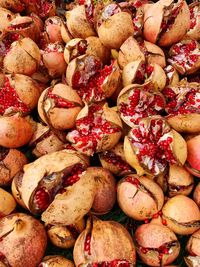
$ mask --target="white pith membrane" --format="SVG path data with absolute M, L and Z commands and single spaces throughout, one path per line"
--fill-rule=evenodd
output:
M 190 29 L 188 33 L 190 34 L 196 26 L 198 16 L 199 18 L 200 16 L 200 5 L 197 1 L 196 3 L 197 4 L 189 8 L 190 10 L 190 21 L 191 19 L 190 25 Z
M 200 59 L 200 51 L 198 42 L 194 40 L 185 40 L 183 41 L 178 43 L 172 46 L 169 53 L 170 58 L 168 58 L 168 62 L 174 66 L 177 70 L 183 74 L 186 72 L 190 71 Z
M 171 65 L 169 65 L 165 67 L 164 70 L 167 77 L 167 79 L 166 86 L 170 84 L 173 78 L 174 72 L 175 74 L 175 68 Z
M 169 163 L 172 164 L 178 164 L 177 160 L 174 155 L 172 150 L 173 142 L 173 133 L 170 127 L 165 120 L 160 117 L 148 119 L 142 119 L 138 124 L 133 127 L 129 133 L 128 138 L 132 145 L 132 147 L 142 167 L 152 174 L 157 175 L 165 171 Z
M 170 115 L 177 115 L 181 114 L 200 113 L 200 85 L 197 83 L 191 83 L 183 82 L 173 87 L 167 86 L 163 91 L 164 96 L 165 94 L 166 104 L 166 109 L 165 107 L 166 112 Z
M 72 145 L 75 149 L 82 153 L 90 156 L 97 152 L 101 151 L 102 143 L 104 138 L 111 134 L 121 131 L 120 127 L 113 123 L 106 120 L 105 114 L 102 106 L 95 103 L 88 106 L 88 110 L 84 117 L 76 120 L 76 130 L 70 131 L 67 135 L 67 139 Z
M 45 54 L 46 53 L 57 52 L 62 53 L 64 52 L 64 48 L 63 45 L 62 45 L 58 43 L 51 43 L 47 45 L 44 51 L 40 51 Z

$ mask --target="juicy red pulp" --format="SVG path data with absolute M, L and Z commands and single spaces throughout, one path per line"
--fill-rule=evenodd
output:
M 31 20 L 30 22 L 26 22 L 22 23 L 14 24 L 8 27 L 8 30 L 21 30 L 29 27 L 33 22 Z
M 190 7 L 190 31 L 192 28 L 193 30 L 196 25 L 197 23 L 197 17 L 199 13 L 200 15 L 200 12 L 198 12 L 198 6 L 193 6 L 195 7 Z
M 15 89 L 15 88 L 12 87 L 8 78 L 6 77 L 5 83 L 3 88 L 0 88 L 0 114 L 2 115 L 7 112 L 11 111 L 12 112 L 21 112 L 24 114 L 29 113 L 31 110 L 27 105 L 20 100 Z
M 76 105 L 72 102 L 56 94 L 55 95 L 52 91 L 54 90 L 51 88 L 48 90 L 47 97 L 48 98 L 49 98 L 55 101 L 54 102 L 54 103 L 56 107 L 61 108 L 66 108 L 66 109 L 70 108 L 74 108 Z
M 0 41 L 0 56 L 5 56 L 9 51 L 12 43 L 19 40 L 20 39 L 20 35 L 17 33 L 8 33 L 10 34 L 6 35 L 2 41 Z
M 89 255 L 91 255 L 91 234 L 87 234 L 85 239 L 84 246 L 84 251 Z
M 138 84 L 142 84 L 144 83 L 146 79 L 148 79 L 154 70 L 154 67 L 151 65 L 142 64 L 138 69 L 135 77 L 134 83 Z
M 129 177 L 126 177 L 124 181 L 132 184 L 137 188 L 139 188 L 141 186 L 140 181 L 136 178 L 131 176 L 127 176 Z

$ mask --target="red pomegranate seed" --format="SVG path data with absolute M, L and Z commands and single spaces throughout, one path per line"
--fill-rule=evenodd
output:
M 50 203 L 50 198 L 49 194 L 44 187 L 37 189 L 35 193 L 33 202 L 34 202 L 37 208 L 38 209 L 42 211 L 46 210 Z
M 86 237 L 84 245 L 84 249 L 86 253 L 87 251 L 87 254 L 91 255 L 91 249 L 90 244 L 91 246 L 91 234 L 87 234 Z
M 142 247 L 141 246 L 140 250 L 143 254 L 147 254 L 149 250 L 148 248 Z
M 75 104 L 72 102 L 57 95 L 53 93 L 52 94 L 52 89 L 48 90 L 48 92 L 47 97 L 54 100 L 55 104 L 56 107 L 61 108 L 71 108 L 75 107 Z
M 167 221 L 164 219 L 162 219 L 162 224 L 166 226 L 167 225 Z

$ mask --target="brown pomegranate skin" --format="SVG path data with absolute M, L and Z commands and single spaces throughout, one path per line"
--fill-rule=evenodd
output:
M 52 16 L 52 17 L 47 18 L 44 24 L 45 38 L 48 43 L 62 42 L 63 41 L 61 33 L 61 27 L 63 23 L 63 19 L 62 21 L 61 17 L 56 16 Z
M 12 180 L 17 173 L 17 172 L 21 171 L 24 165 L 28 162 L 26 156 L 21 152 L 15 149 L 7 149 L 7 153 L 6 155 L 2 153 L 1 154 L 1 150 L 4 150 L 5 152 L 5 149 L 0 149 L 0 182 L 0 186 L 6 186 L 11 184 Z
M 200 209 L 200 183 L 198 183 L 195 188 L 194 192 L 193 193 L 193 199 Z
M 186 235 L 194 233 L 194 232 L 200 228 L 200 213 L 199 209 L 197 205 L 193 200 L 186 196 L 180 195 L 178 195 L 171 198 L 167 201 L 163 207 L 162 212 L 162 218 L 166 220 L 166 225 L 173 231 L 177 234 Z
M 150 223 L 151 224 L 144 224 L 138 227 L 135 233 L 136 249 L 139 255 L 143 262 L 149 266 L 161 266 L 161 265 L 165 266 L 171 263 L 178 257 L 180 250 L 180 245 L 178 240 L 175 234 L 167 227 L 163 225 L 159 225 Z
M 200 140 L 200 135 L 197 135 L 187 141 L 187 146 L 188 152 L 186 165 L 185 165 L 187 170 L 193 175 L 197 177 L 200 177 L 200 156 L 199 152 Z
M 33 134 L 34 130 L 34 122 L 29 118 L 31 117 L 21 117 L 17 112 L 17 114 L 10 116 L 0 116 L 0 126 L 1 124 L 0 131 L 0 146 L 3 146 L 9 148 L 17 148 L 22 146 L 28 143 L 30 140 Z
M 12 43 L 10 51 L 7 53 L 4 59 L 3 63 L 5 72 L 10 73 L 14 73 L 27 75 L 29 76 L 33 74 L 37 69 L 39 65 L 41 57 L 39 48 L 35 42 L 32 39 L 28 38 L 23 38 L 23 39 Z
M 2 39 L 6 33 L 6 30 L 13 18 L 14 18 L 14 14 L 10 11 L 5 8 L 1 7 L 0 8 L 0 39 Z
M 21 171 L 17 173 L 14 177 L 12 181 L 11 188 L 12 194 L 15 199 L 17 203 L 18 204 L 25 209 L 27 209 L 26 205 L 25 205 L 23 200 L 22 199 L 21 191 L 22 181 L 23 173 L 25 172 Z
M 186 246 L 186 249 L 191 256 L 200 256 L 200 230 L 198 230 L 192 234 L 189 239 Z
M 38 112 L 42 120 L 48 125 L 58 130 L 62 130 L 69 129 L 73 128 L 75 125 L 75 121 L 78 115 L 82 108 L 82 103 L 81 99 L 75 90 L 73 90 L 70 86 L 63 84 L 59 83 L 54 86 L 50 87 L 43 91 L 39 99 L 38 104 Z
M 6 260 L 8 261 L 10 265 L 14 267 L 27 266 L 34 267 L 38 265 L 41 261 L 41 260 L 44 255 L 47 243 L 47 238 L 44 226 L 40 222 L 34 218 L 28 215 L 21 213 L 16 213 L 7 216 L 0 220 L 0 235 L 2 238 L 0 242 L 0 252 L 4 255 Z
M 56 246 L 57 247 L 65 249 L 71 248 L 73 247 L 78 236 L 84 229 L 85 227 L 85 222 L 83 218 L 82 219 L 72 225 L 65 226 L 55 225 L 47 225 L 47 234 L 52 244 Z
M 16 206 L 16 202 L 12 195 L 8 192 L 5 190 L 1 188 L 0 189 L 0 218 L 1 218 L 10 214 L 14 210 Z
M 190 38 L 198 41 L 200 38 L 200 15 L 199 17 L 200 11 L 200 4 L 198 2 L 194 2 L 189 5 L 190 15 L 190 29 L 188 31 L 186 36 Z
M 91 211 L 93 215 L 94 214 L 99 215 L 108 213 L 113 207 L 115 203 L 116 199 L 116 182 L 114 177 L 110 171 L 101 167 L 90 167 L 88 168 L 87 169 L 87 174 L 92 176 L 94 179 L 96 186 L 96 191 Z
M 136 220 L 140 220 L 140 221 L 152 218 L 153 215 L 157 213 L 161 210 L 164 203 L 164 195 L 161 188 L 152 180 L 143 176 L 141 177 L 133 174 L 127 176 L 119 181 L 117 188 L 117 197 L 119 205 L 125 214 L 132 218 Z
M 42 262 L 37 266 L 40 267 L 75 267 L 72 261 L 69 260 L 62 256 L 58 255 L 48 255 L 50 256 L 45 256 L 42 260 Z
M 130 235 L 124 226 L 115 221 L 102 221 L 96 218 L 97 217 L 93 217 L 88 219 L 86 229 L 81 233 L 76 241 L 73 252 L 73 256 L 76 267 L 77 266 L 88 263 L 88 259 L 92 263 L 111 262 L 115 260 L 124 261 L 128 264 L 135 265 L 136 261 L 136 257 L 135 248 L 133 241 Z

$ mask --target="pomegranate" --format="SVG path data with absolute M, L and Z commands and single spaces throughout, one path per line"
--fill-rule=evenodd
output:
M 33 150 L 32 149 L 32 154 L 33 154 L 37 157 L 53 152 L 61 150 L 64 148 L 65 138 L 65 134 L 61 131 L 53 129 L 52 130 L 49 126 L 45 126 L 40 123 L 37 123 L 36 129 L 33 135 L 31 141 L 30 139 L 29 145 Z
M 170 85 L 171 86 L 175 86 L 177 85 L 179 81 L 179 77 L 178 73 L 175 68 L 171 65 L 167 65 L 164 69 L 166 76 L 166 86 Z
M 54 128 L 59 130 L 63 130 L 73 128 L 75 125 L 75 121 L 79 112 L 81 111 L 82 106 L 82 102 L 79 96 L 76 91 L 69 86 L 64 84 L 59 83 L 54 86 L 47 88 L 41 95 L 38 104 L 38 112 L 41 118 L 45 123 Z
M 198 230 L 192 234 L 189 239 L 187 243 L 186 249 L 191 256 L 200 256 L 200 230 Z
M 44 28 L 45 34 L 45 38 L 48 44 L 49 43 L 61 42 L 63 41 L 61 33 L 61 26 L 62 26 L 64 22 L 63 22 L 62 18 L 61 18 L 57 16 L 52 16 L 54 17 L 50 17 L 45 21 Z
M 32 12 L 37 14 L 37 15 L 43 19 L 44 19 L 51 16 L 55 16 L 56 12 L 56 9 L 55 0 L 22 0 L 26 8 L 26 12 L 28 13 L 32 13 Z
M 101 167 L 91 167 L 87 168 L 87 174 L 93 177 L 96 185 L 96 191 L 93 204 L 91 210 L 93 214 L 99 215 L 108 213 L 113 207 L 115 203 L 116 199 L 116 182 L 114 177 L 110 171 Z
M 187 74 L 191 74 L 197 71 L 200 67 L 200 45 L 197 41 L 193 40 L 184 40 L 172 46 L 169 51 L 169 56 L 168 61 L 179 73 L 183 75 Z
M 141 177 L 133 174 L 125 177 L 118 183 L 117 190 L 117 197 L 119 205 L 125 214 L 132 218 L 136 220 L 147 220 L 151 218 L 161 210 L 164 203 L 164 195 L 162 189 L 152 180 L 143 176 Z
M 11 184 L 13 178 L 21 169 L 22 171 L 23 166 L 27 163 L 27 159 L 25 155 L 21 152 L 15 149 L 11 149 L 0 147 L 0 185 L 2 186 L 6 186 L 10 184 Z
M 151 224 L 143 224 L 137 228 L 135 233 L 136 249 L 139 255 L 143 262 L 149 266 L 165 266 L 171 263 L 178 257 L 180 250 L 180 245 L 178 240 L 175 234 L 167 227 L 163 225 Z
M 8 27 L 10 23 L 14 17 L 14 14 L 10 11 L 4 8 L 0 7 L 0 39 L 1 39 L 5 36 L 7 27 Z
M 132 173 L 134 173 L 134 169 L 127 163 L 125 159 L 123 147 L 123 143 L 121 142 L 120 142 L 116 144 L 112 149 L 104 151 L 98 154 L 99 156 L 100 161 L 103 168 L 107 169 L 112 173 L 117 176 L 123 176 Z
M 23 38 L 22 40 L 16 41 L 12 43 L 9 51 L 6 55 L 3 62 L 5 71 L 8 73 L 15 73 L 27 75 L 32 75 L 37 69 L 39 65 L 41 56 L 39 48 L 33 40 L 29 38 Z
M 79 266 L 83 264 L 86 266 L 99 266 L 103 265 L 108 266 L 119 266 L 123 265 L 128 266 L 134 266 L 136 261 L 136 257 L 135 248 L 131 237 L 127 230 L 122 225 L 117 222 L 113 221 L 102 221 L 94 217 L 88 219 L 86 228 L 79 236 L 75 244 L 73 253 L 75 265 Z
M 75 223 L 71 225 L 64 226 L 60 225 L 47 225 L 47 234 L 52 244 L 60 248 L 67 249 L 73 247 L 77 238 L 82 231 L 84 230 L 85 226 L 85 222 L 83 218 L 82 219 Z
M 95 36 L 96 34 L 92 24 L 88 21 L 86 13 L 86 10 L 84 5 L 76 5 L 73 9 L 66 12 L 66 19 L 67 27 L 71 35 L 75 38 L 82 38 L 84 39 L 90 36 Z
M 22 184 L 21 189 L 22 198 L 25 204 L 33 214 L 38 214 L 42 213 L 42 219 L 45 223 L 52 224 L 66 225 L 73 224 L 82 218 L 90 209 L 93 203 L 95 191 L 95 186 L 94 179 L 84 171 L 88 165 L 88 159 L 74 151 L 70 150 L 63 150 L 51 153 L 43 156 L 28 165 L 24 169 L 24 174 L 22 178 Z M 34 184 L 33 181 L 33 172 L 34 174 Z
M 200 177 L 200 156 L 199 152 L 200 140 L 200 135 L 197 135 L 187 141 L 187 146 L 188 152 L 186 165 L 185 166 L 187 169 L 191 174 L 197 176 L 195 177 Z
M 187 155 L 187 147 L 185 141 L 179 133 L 172 129 L 162 117 L 157 116 L 145 119 L 141 119 L 138 124 L 133 127 L 125 138 L 124 143 L 124 147 L 125 157 L 127 161 L 132 167 L 136 169 L 138 175 L 142 175 L 145 173 L 152 175 L 158 175 L 163 172 L 164 172 L 168 164 L 177 164 L 184 165 Z
M 186 196 L 182 195 L 178 195 L 171 198 L 167 201 L 163 207 L 162 212 L 162 218 L 166 221 L 167 227 L 171 229 L 173 231 L 178 234 L 185 235 L 191 234 L 200 228 L 200 213 L 199 209 L 197 205 L 193 200 Z
M 117 102 L 118 110 L 122 119 L 128 126 L 133 127 L 143 118 L 146 118 L 150 116 L 157 115 L 162 113 L 165 107 L 165 100 L 163 95 L 159 91 L 155 91 L 154 87 L 150 81 L 142 85 L 136 84 L 129 85 L 124 88 L 120 93 L 118 97 Z
M 134 84 L 134 83 L 138 84 L 142 84 L 148 81 L 150 82 L 151 81 L 155 88 L 159 90 L 160 90 L 164 89 L 166 82 L 166 75 L 163 69 L 157 64 L 145 64 L 144 61 L 140 60 L 136 60 L 127 64 L 123 69 L 122 74 L 123 85 L 124 87 L 130 84 Z
M 125 11 L 116 3 L 113 3 L 106 5 L 102 11 L 97 22 L 97 30 L 100 40 L 103 44 L 104 45 L 109 48 L 119 49 L 123 42 L 130 36 L 134 33 L 134 28 L 131 14 L 127 11 Z
M 49 43 L 42 52 L 42 61 L 44 65 L 47 69 L 48 70 L 48 74 L 53 78 L 59 77 L 65 73 L 67 65 L 64 59 L 64 47 L 62 44 L 58 43 Z
M 160 47 L 147 41 L 138 40 L 138 41 L 133 37 L 131 36 L 122 44 L 119 51 L 118 60 L 120 67 L 123 68 L 129 63 L 138 60 L 147 61 L 148 64 L 152 64 L 155 63 L 161 66 L 162 68 L 166 66 L 165 56 L 164 53 Z
M 27 209 L 26 205 L 25 205 L 23 200 L 22 199 L 21 192 L 21 188 L 23 175 L 23 171 L 19 171 L 14 177 L 12 181 L 12 182 L 11 186 L 12 194 L 18 204 L 25 209 Z
M 38 265 L 44 255 L 47 243 L 47 238 L 45 230 L 43 226 L 39 221 L 32 217 L 28 215 L 21 213 L 15 213 L 5 217 L 0 220 L 0 241 L 1 261 L 6 264 L 8 263 L 10 266 L 17 267 L 25 266 L 34 267 Z
M 200 117 L 199 112 L 200 108 L 199 104 L 200 98 L 200 84 L 196 83 L 188 83 L 185 79 L 174 86 L 168 86 L 161 92 L 164 94 L 166 101 L 166 105 L 165 110 L 168 114 L 167 119 L 168 123 L 178 132 L 191 133 L 196 133 L 200 131 L 199 120 L 200 122 Z
M 4 78 L 4 82 L 5 83 L 0 86 L 0 115 L 7 115 L 19 112 L 22 115 L 26 115 L 30 113 L 37 105 L 38 100 L 40 95 L 40 88 L 36 81 L 27 76 L 19 74 L 13 74 L 11 75 L 6 75 Z
M 193 200 L 195 201 L 199 208 L 200 208 L 200 183 L 198 183 L 195 188 L 194 192 L 193 193 Z
M 17 148 L 22 146 L 28 143 L 32 137 L 34 130 L 34 123 L 30 117 L 21 117 L 18 112 L 17 114 L 8 116 L 0 116 L 0 123 L 1 127 L 0 128 L 0 146 L 6 147 L 9 148 Z
M 10 214 L 15 209 L 16 205 L 15 199 L 14 199 L 12 195 L 5 190 L 1 188 L 0 189 L 0 218 L 1 218 Z
M 198 267 L 200 264 L 200 257 L 198 256 L 186 256 L 188 257 L 184 257 L 185 262 L 188 267 Z
M 194 186 L 194 181 L 193 177 L 184 167 L 175 165 L 171 165 L 169 166 L 169 170 L 168 172 L 157 177 L 156 177 L 155 181 L 160 185 L 164 192 L 168 194 L 171 198 L 172 197 L 176 195 L 186 195 L 186 196 L 190 194 Z
M 109 108 L 107 104 L 97 104 L 95 103 L 88 106 L 87 104 L 78 115 L 76 122 L 76 129 L 71 131 L 67 135 L 67 139 L 72 145 L 76 149 L 80 152 L 87 155 L 92 155 L 96 152 L 99 152 L 111 149 L 113 147 L 117 144 L 121 136 L 122 132 L 122 124 L 120 119 L 117 113 L 113 109 Z
M 187 35 L 189 38 L 197 40 L 197 41 L 200 40 L 200 3 L 196 2 L 189 4 L 190 16 L 190 28 L 188 32 L 187 31 Z
M 58 255 L 52 255 L 50 256 L 45 256 L 42 261 L 38 266 L 39 267 L 74 267 L 74 266 L 73 262 L 69 260 L 62 256 Z
M 0 0 L 0 7 L 3 7 L 13 11 L 14 12 L 21 12 L 23 11 L 25 7 L 22 1 L 20 0 L 8 0 L 10 1 L 4 0 Z

